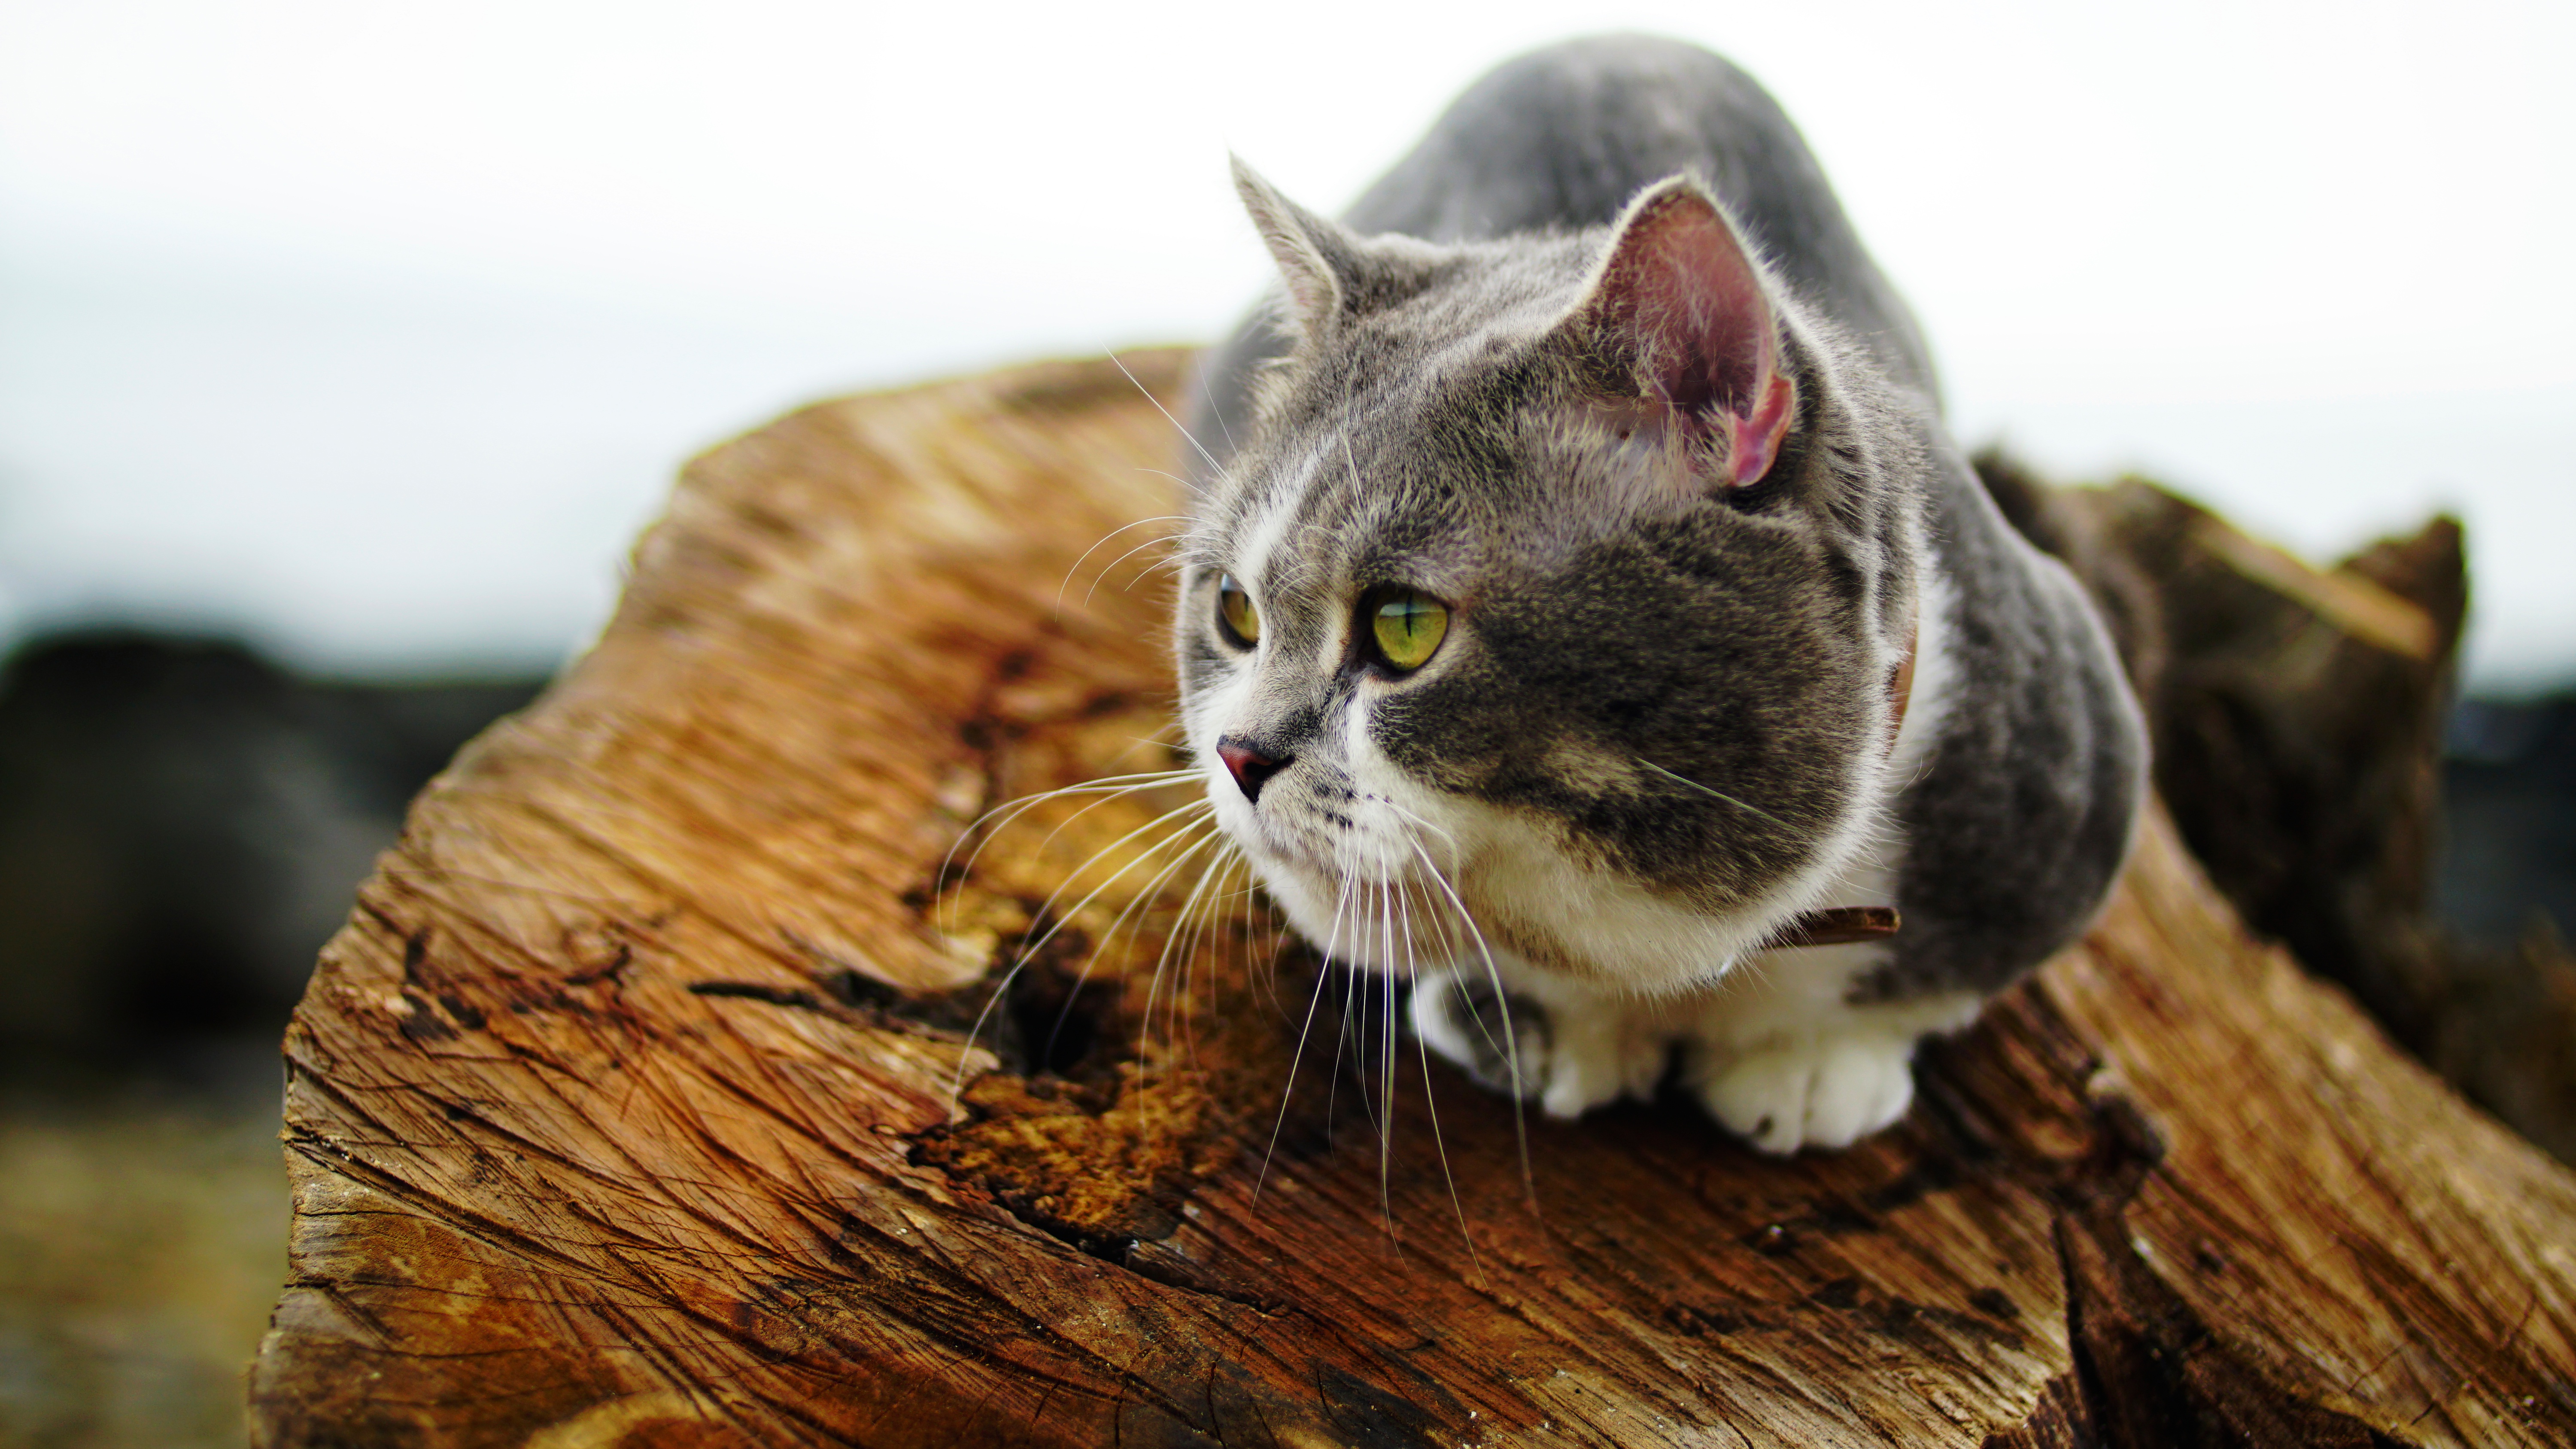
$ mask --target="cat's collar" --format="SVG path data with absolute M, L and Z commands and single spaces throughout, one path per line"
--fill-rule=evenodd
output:
M 1919 610 L 1912 611 L 1905 633 L 1905 645 L 1902 657 L 1891 674 L 1888 686 L 1891 704 L 1885 751 L 1892 755 L 1896 748 L 1909 705 L 1914 681 L 1917 648 L 1919 641 Z
M 1900 912 L 1893 905 L 1831 908 L 1806 912 L 1794 918 L 1772 942 L 1771 949 L 1786 949 L 1882 940 L 1896 935 L 1902 924 Z M 1919 636 L 1919 612 L 1907 628 L 1905 650 L 1890 676 L 1888 687 L 1891 705 L 1886 748 L 1892 756 L 1899 738 L 1912 693 Z

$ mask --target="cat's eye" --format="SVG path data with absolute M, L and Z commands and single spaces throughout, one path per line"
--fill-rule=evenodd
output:
M 1381 661 L 1397 671 L 1412 671 L 1427 662 L 1438 650 L 1448 627 L 1448 609 L 1441 601 L 1412 589 L 1397 587 L 1374 591 L 1362 605 Z
M 1241 585 L 1229 575 L 1220 574 L 1218 584 L 1218 618 L 1230 641 L 1242 648 L 1253 648 L 1260 639 L 1261 625 L 1259 613 Z

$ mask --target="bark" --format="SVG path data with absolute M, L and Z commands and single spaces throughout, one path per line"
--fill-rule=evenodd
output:
M 1528 1121 L 1385 1033 L 1378 991 L 1322 972 L 1190 834 L 1186 789 L 1057 798 L 972 830 L 990 807 L 1057 786 L 1171 765 L 1158 527 L 1120 528 L 1174 511 L 1168 426 L 1182 355 L 1037 368 L 807 409 L 691 464 L 602 641 L 536 705 L 478 740 L 425 794 L 319 967 L 287 1040 L 293 1271 L 250 1383 L 259 1444 L 1829 1445 L 2567 1444 L 2576 1425 L 2576 1178 L 2463 1103 L 2333 988 L 2249 934 L 2157 813 L 2116 899 L 2088 938 L 1922 1061 L 1919 1105 L 1898 1128 L 1849 1153 L 1774 1161 L 1734 1144 L 1682 1104 Z

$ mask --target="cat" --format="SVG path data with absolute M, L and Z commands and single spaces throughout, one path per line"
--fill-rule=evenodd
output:
M 1934 366 L 1910 313 L 1866 255 L 1797 131 L 1758 84 L 1717 55 L 1671 40 L 1617 35 L 1567 42 L 1508 63 L 1472 87 L 1339 223 L 1300 209 L 1237 160 L 1236 186 L 1282 277 L 1275 300 L 1204 361 L 1174 635 L 1186 745 L 1218 818 L 1294 928 L 1332 960 L 1409 979 L 1414 1034 L 1477 1079 L 1564 1119 L 1675 1083 L 1728 1129 L 1773 1153 L 1848 1146 L 1907 1112 L 1917 1041 L 1970 1023 L 1985 999 L 2075 937 L 2096 913 L 2124 861 L 2144 793 L 2146 734 L 2106 633 L 2073 577 L 2009 527 L 1943 430 Z

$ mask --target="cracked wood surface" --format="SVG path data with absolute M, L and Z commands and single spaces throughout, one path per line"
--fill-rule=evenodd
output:
M 1168 423 L 1185 357 L 1047 366 L 808 408 L 692 463 L 600 643 L 534 707 L 488 732 L 426 793 L 320 965 L 287 1039 L 293 1269 L 250 1383 L 262 1445 L 1701 1445 L 2565 1444 L 2576 1441 L 2576 1179 L 2454 1098 L 2345 1000 L 2245 933 L 2158 816 L 2098 928 L 1961 1037 L 1926 1050 L 1918 1106 L 1898 1128 L 1848 1154 L 1774 1161 L 1738 1147 L 1683 1106 L 1613 1109 L 1574 1126 L 1531 1119 L 1408 1053 L 1385 1108 L 1375 997 L 1325 974 L 1252 905 L 1238 873 L 1196 874 L 1182 792 L 1057 800 L 970 835 L 988 807 L 1085 778 L 1169 767 L 1163 595 L 1134 521 L 1173 512 Z

